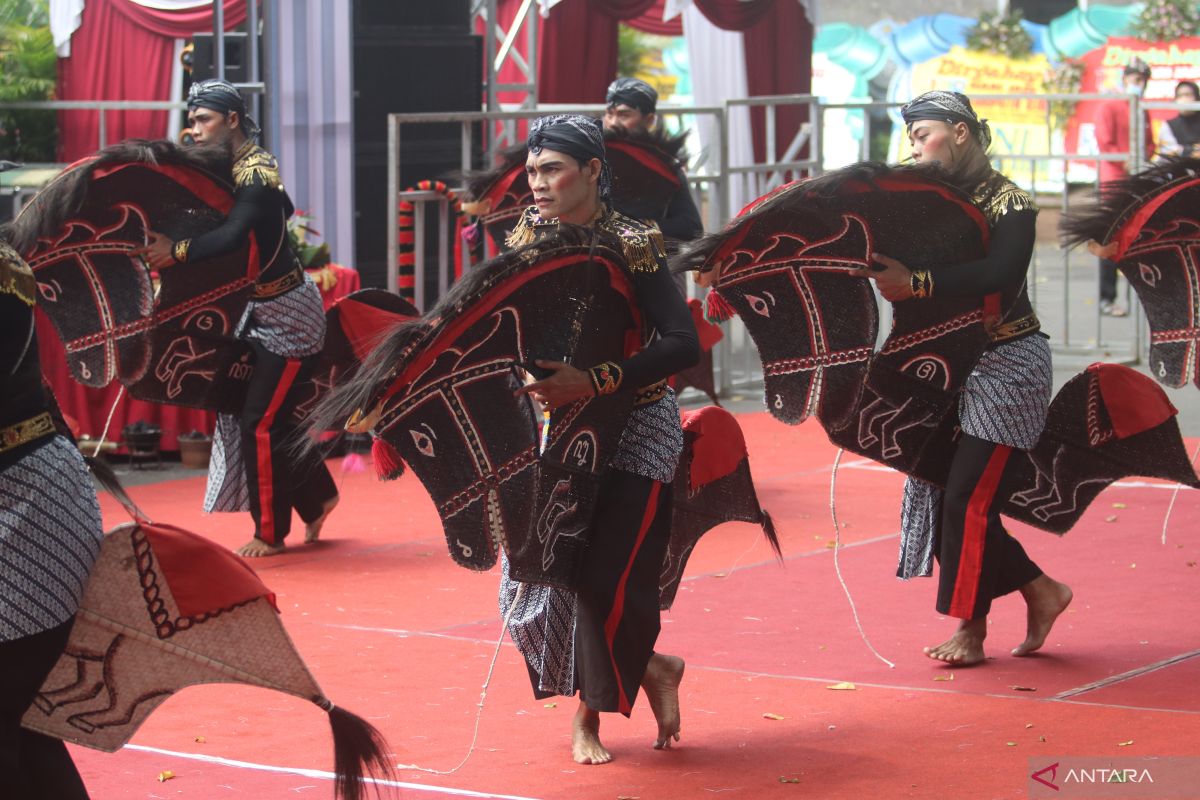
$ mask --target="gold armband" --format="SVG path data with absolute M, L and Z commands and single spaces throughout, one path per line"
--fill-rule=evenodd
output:
M 923 270 L 913 272 L 910 278 L 911 289 L 914 297 L 924 299 L 932 296 L 934 287 L 934 282 L 931 274 L 928 271 Z
M 614 394 L 619 390 L 623 379 L 623 371 L 616 363 L 609 361 L 593 367 L 588 370 L 592 383 L 595 396 Z

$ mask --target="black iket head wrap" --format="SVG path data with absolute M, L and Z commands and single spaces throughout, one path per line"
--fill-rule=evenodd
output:
M 990 147 L 992 136 L 986 119 L 980 119 L 974 110 L 969 99 L 966 95 L 956 92 L 935 90 L 921 94 L 901 108 L 901 114 L 905 123 L 910 129 L 914 122 L 924 120 L 936 120 L 946 122 L 952 125 L 961 122 L 965 123 L 986 150 Z
M 1148 81 L 1152 73 L 1150 66 L 1146 62 L 1139 58 L 1133 56 L 1123 69 L 1122 76 L 1139 75 Z
M 205 108 L 213 110 L 224 115 L 234 112 L 238 113 L 245 134 L 252 139 L 257 138 L 261 133 L 261 127 L 247 114 L 245 102 L 239 91 L 229 82 L 218 79 L 208 79 L 191 84 L 188 94 L 187 103 L 189 112 L 199 108 Z
M 598 119 L 576 114 L 560 114 L 537 118 L 531 123 L 527 143 L 528 152 L 535 155 L 546 149 L 567 154 L 583 163 L 595 158 L 601 161 L 601 170 L 598 183 L 600 198 L 605 202 L 609 201 L 611 193 L 612 173 L 606 158 L 602 123 Z
M 615 79 L 608 87 L 606 97 L 606 106 L 611 107 L 621 103 L 639 111 L 644 114 L 655 114 L 658 97 L 657 91 L 647 83 L 635 78 L 623 77 Z

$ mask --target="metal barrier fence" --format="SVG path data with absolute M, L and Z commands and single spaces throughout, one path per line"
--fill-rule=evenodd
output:
M 864 160 L 870 156 L 871 112 L 899 108 L 900 102 L 822 103 L 817 97 L 797 95 L 735 99 L 718 108 L 659 108 L 660 116 L 681 119 L 690 116 L 711 118 L 716 134 L 708 145 L 704 173 L 688 175 L 709 231 L 719 229 L 736 211 L 729 201 L 740 194 L 751 200 L 794 178 L 821 173 L 824 160 L 823 122 L 826 111 L 837 109 L 862 111 L 864 130 L 860 153 Z M 1102 358 L 1128 362 L 1138 361 L 1147 342 L 1139 304 L 1129 302 L 1130 314 L 1126 320 L 1104 318 L 1097 301 L 1079 298 L 1080 283 L 1093 287 L 1097 298 L 1100 280 L 1094 257 L 1058 248 L 1057 255 L 1046 256 L 1046 246 L 1037 248 L 1029 273 L 1030 300 L 1039 308 L 1059 360 Z M 1071 154 L 1048 147 L 1046 153 L 992 153 L 993 161 L 1001 171 L 1032 187 L 1035 202 L 1049 197 L 1038 181 L 1056 165 L 1062 173 L 1062 188 L 1055 203 L 1041 203 L 1045 212 L 1067 213 L 1072 202 L 1068 172 L 1071 164 L 1087 164 L 1098 169 L 1101 162 L 1127 162 L 1135 170 L 1143 167 L 1146 130 L 1140 123 L 1144 108 L 1181 108 L 1173 103 L 1143 103 L 1135 96 L 1095 94 L 1033 94 L 1025 95 L 979 95 L 971 98 L 979 105 L 995 102 L 1043 103 L 1048 144 L 1056 141 L 1053 104 L 1095 100 L 1120 100 L 1128 104 L 1132 139 L 1129 153 Z M 602 106 L 558 107 L 495 113 L 389 115 L 389 195 L 395 205 L 401 200 L 423 202 L 421 193 L 400 192 L 398 184 L 400 132 L 403 125 L 455 122 L 462 123 L 464 165 L 469 165 L 471 124 L 488 122 L 495 135 L 492 151 L 517 141 L 518 123 L 554 110 L 601 114 Z M 721 394 L 761 384 L 761 372 L 756 350 L 737 317 L 726 325 L 726 336 L 714 354 L 715 377 Z M 731 127 L 751 108 L 764 108 L 766 157 L 743 164 L 730 154 Z M 776 140 L 775 121 L 781 108 L 806 108 L 809 122 L 783 147 Z M 890 323 L 890 305 L 880 300 L 882 338 Z M 438 255 L 438 286 L 445 287 L 448 259 Z M 396 265 L 395 231 L 389 238 L 389 264 Z M 422 282 L 418 281 L 417 306 L 425 304 Z M 1095 272 L 1095 280 L 1081 280 L 1072 276 L 1086 275 L 1085 268 Z M 424 262 L 423 242 L 417 244 L 417 264 Z M 394 287 L 395 266 L 388 278 Z M 799 158 L 807 145 L 809 158 Z M 1126 301 L 1133 299 L 1126 286 Z
M 810 94 L 730 99 L 723 106 L 701 107 L 661 106 L 657 113 L 670 130 L 704 127 L 709 136 L 687 179 L 708 230 L 718 230 L 735 213 L 734 198 L 754 199 L 789 180 L 822 172 L 825 152 L 824 119 L 829 110 L 861 111 L 863 128 L 860 157 L 869 158 L 874 112 L 898 108 L 899 102 L 825 103 Z M 462 171 L 472 170 L 477 128 L 483 137 L 484 164 L 490 164 L 501 149 L 519 141 L 520 123 L 550 112 L 569 111 L 599 115 L 605 107 L 596 105 L 489 112 L 394 114 L 388 115 L 388 220 L 397 221 L 401 201 L 413 203 L 416 271 L 420 277 L 436 262 L 438 295 L 451 283 L 452 255 L 447 249 L 451 209 L 445 197 L 435 192 L 404 191 L 400 185 L 400 148 L 405 126 L 456 123 L 460 126 Z M 1072 285 L 1072 264 L 1082 275 L 1081 263 L 1095 270 L 1091 256 L 1061 250 L 1057 257 L 1044 258 L 1041 247 L 1034 256 L 1029 275 L 1029 296 L 1042 315 L 1059 356 L 1138 361 L 1147 342 L 1139 305 L 1131 302 L 1128 321 L 1106 320 L 1097 305 L 1084 333 L 1071 323 L 1082 313 Z M 1143 166 L 1146 129 L 1141 123 L 1144 109 L 1200 109 L 1200 104 L 1150 103 L 1129 95 L 1077 94 L 1029 94 L 1021 95 L 978 95 L 971 98 L 978 105 L 994 102 L 1044 103 L 1047 142 L 1055 142 L 1054 103 L 1073 103 L 1086 100 L 1122 100 L 1128 104 L 1131 136 L 1130 152 L 1082 155 L 1059 152 L 991 155 L 1000 169 L 1020 181 L 1027 172 L 1035 201 L 1047 192 L 1038 189 L 1038 178 L 1052 164 L 1062 165 L 1063 185 L 1056 208 L 1044 204 L 1043 211 L 1069 212 L 1072 201 L 1067 173 L 1072 163 L 1126 162 L 1135 170 Z M 718 388 L 722 393 L 762 383 L 756 351 L 736 317 L 727 327 L 727 336 L 713 355 Z M 136 101 L 32 101 L 0 104 L 0 109 L 99 110 L 99 147 L 107 144 L 106 112 L 132 110 L 183 110 L 182 102 Z M 764 110 L 765 158 L 744 163 L 730 155 L 731 128 L 757 107 Z M 776 119 L 783 108 L 805 108 L 808 121 L 784 147 L 776 139 Z M 395 223 L 388 226 L 388 287 L 395 291 L 398 281 L 399 236 Z M 436 259 L 430 263 L 424 225 L 431 202 L 437 205 L 439 235 Z M 421 309 L 433 304 L 437 297 L 426 297 L 425 279 L 416 280 L 415 301 Z M 886 331 L 891 307 L 881 301 L 881 325 Z M 243 87 L 250 92 L 261 91 L 261 83 Z M 807 146 L 809 158 L 799 158 Z

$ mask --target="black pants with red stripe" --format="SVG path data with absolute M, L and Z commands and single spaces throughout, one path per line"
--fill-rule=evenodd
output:
M 603 479 L 593 533 L 578 586 L 575 652 L 577 680 L 581 699 L 593 710 L 630 714 L 660 630 L 659 580 L 670 534 L 671 486 L 652 479 L 613 469 Z
M 1041 575 L 1042 571 L 1027 555 L 1020 543 L 1004 529 L 999 512 L 1004 474 L 1012 448 L 964 434 L 959 442 L 952 462 L 942 507 L 941 521 L 934 544 L 934 551 L 940 563 L 937 609 L 940 613 L 960 619 L 974 619 L 988 614 L 993 599 L 1012 592 Z
M 63 741 L 21 727 L 20 721 L 38 693 L 42 684 L 60 657 L 66 646 L 74 618 L 56 627 L 28 636 L 0 643 L 0 796 L 8 800 L 87 800 L 88 794 Z
M 302 434 L 292 413 L 305 394 L 303 387 L 316 364 L 317 356 L 300 359 L 286 359 L 267 350 L 258 342 L 250 341 L 255 357 L 255 368 L 240 419 L 242 450 L 248 486 L 250 510 L 255 523 L 255 537 L 270 544 L 281 544 L 290 531 L 292 507 L 304 522 L 312 522 L 320 517 L 327 502 L 337 496 L 337 487 L 320 454 L 313 449 L 300 456 L 297 445 Z

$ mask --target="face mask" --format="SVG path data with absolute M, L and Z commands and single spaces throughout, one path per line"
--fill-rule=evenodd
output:
M 1144 94 L 1145 89 L 1145 85 L 1133 84 L 1129 84 L 1125 86 L 1125 92 L 1128 94 L 1140 97 Z

